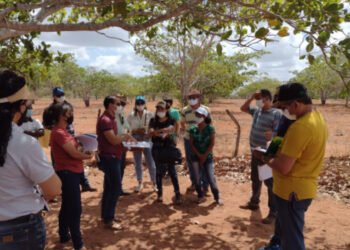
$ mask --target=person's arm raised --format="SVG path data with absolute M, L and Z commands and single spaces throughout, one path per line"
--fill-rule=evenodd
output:
M 240 107 L 240 109 L 242 112 L 249 113 L 250 115 L 249 109 L 251 102 L 255 99 L 256 99 L 260 97 L 260 93 L 258 92 L 257 92 L 253 94 L 250 98 L 246 100 L 244 104 Z

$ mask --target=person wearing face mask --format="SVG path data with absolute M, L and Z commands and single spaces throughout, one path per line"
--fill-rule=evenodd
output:
M 32 103 L 30 102 L 27 107 L 25 114 L 19 123 L 20 127 L 25 131 L 23 132 L 38 139 L 44 135 L 44 128 L 40 121 L 32 118 L 32 113 L 33 109 L 32 107 Z
M 169 152 L 176 146 L 174 139 L 173 134 L 175 130 L 175 120 L 171 118 L 169 113 L 166 109 L 166 103 L 163 101 L 159 101 L 156 106 L 156 116 L 150 120 L 149 127 L 153 145 L 152 149 L 152 153 L 154 160 L 156 164 L 156 169 L 157 195 L 158 195 L 157 199 L 158 203 L 163 201 L 163 195 L 162 180 L 166 173 L 168 172 L 172 182 L 174 190 L 175 196 L 175 203 L 181 203 L 181 197 L 175 164 L 169 160 L 170 156 L 166 153 Z M 164 162 L 164 155 L 168 159 Z
M 189 131 L 192 126 L 197 124 L 197 118 L 194 112 L 200 107 L 204 108 L 208 111 L 208 115 L 210 118 L 210 110 L 206 105 L 201 104 L 201 100 L 202 96 L 199 90 L 193 89 L 189 91 L 187 97 L 188 105 L 183 108 L 181 112 L 181 116 L 180 129 L 184 134 L 184 143 L 186 163 L 189 173 L 191 182 L 191 186 L 187 188 L 187 192 L 192 192 L 196 190 L 195 186 L 196 182 L 195 174 L 192 165 L 192 160 L 191 158 L 193 153 L 190 146 L 190 138 Z M 208 190 L 208 183 L 204 174 L 201 183 L 202 181 L 202 187 L 205 194 L 207 194 Z
M 135 101 L 135 105 L 134 109 L 128 116 L 127 121 L 130 127 L 131 133 L 134 138 L 139 141 L 149 141 L 148 130 L 148 126 L 150 121 L 154 116 L 154 114 L 146 109 L 145 105 L 146 103 L 144 96 L 136 96 Z M 135 166 L 136 175 L 138 183 L 137 187 L 135 188 L 135 192 L 138 193 L 142 191 L 143 187 L 143 180 L 142 157 L 142 151 L 145 158 L 146 164 L 148 168 L 151 181 L 153 185 L 153 189 L 156 193 L 157 190 L 156 185 L 156 167 L 152 155 L 151 148 L 146 148 L 141 151 L 133 151 L 134 162 Z
M 281 116 L 281 112 L 278 110 L 272 107 L 272 96 L 269 90 L 261 89 L 260 91 L 253 94 L 241 107 L 241 111 L 245 112 L 251 115 L 253 119 L 250 135 L 250 145 L 252 153 L 251 160 L 251 170 L 252 192 L 251 198 L 246 204 L 239 206 L 242 209 L 256 210 L 259 209 L 260 198 L 262 183 L 259 179 L 258 170 L 258 166 L 263 165 L 261 161 L 254 156 L 253 152 L 255 148 L 259 147 L 267 150 L 267 143 L 276 134 Z M 261 222 L 265 224 L 271 224 L 275 220 L 277 211 L 272 191 L 273 181 L 271 177 L 263 182 L 267 186 L 268 192 L 268 201 L 269 213 Z M 250 105 L 255 99 L 257 107 L 250 107 Z M 268 133 L 270 138 L 266 138 Z
M 213 125 L 211 125 L 211 119 L 207 110 L 203 107 L 199 107 L 195 112 L 197 119 L 197 125 L 192 126 L 189 131 L 190 137 L 190 145 L 193 153 L 192 158 L 192 165 L 194 170 L 196 182 L 196 189 L 198 196 L 198 203 L 204 202 L 204 196 L 203 191 L 201 185 L 201 175 L 204 175 L 208 181 L 215 200 L 218 205 L 224 205 L 219 196 L 219 190 L 216 181 L 214 172 L 213 149 L 215 142 L 215 129 Z
M 127 134 L 130 129 L 129 125 L 126 118 L 124 109 L 126 105 L 127 101 L 125 96 L 119 95 L 116 96 L 119 101 L 117 103 L 117 109 L 115 115 L 115 119 L 117 126 L 118 131 L 117 134 L 120 135 Z M 126 155 L 127 151 L 124 149 L 122 153 L 120 166 L 121 164 L 121 182 L 122 184 L 125 169 L 126 165 Z M 121 191 L 121 195 L 123 196 L 131 194 L 129 193 L 124 191 L 122 186 Z
M 59 214 L 59 238 L 61 243 L 65 243 L 72 240 L 74 249 L 82 249 L 84 244 L 82 238 L 80 230 L 80 218 L 82 210 L 80 188 L 80 181 L 81 177 L 84 173 L 83 160 L 92 159 L 92 153 L 82 152 L 79 149 L 79 145 L 77 141 L 66 129 L 67 126 L 71 121 L 73 117 L 73 111 L 70 105 L 63 102 L 57 103 L 52 106 L 52 116 L 55 125 L 52 129 L 50 141 L 51 148 L 55 163 L 54 167 L 57 174 L 60 178 L 62 183 L 62 197 L 61 208 Z
M 61 183 L 51 166 L 44 152 L 35 138 L 24 133 L 18 125 L 19 120 L 25 115 L 26 107 L 31 96 L 27 88 L 25 79 L 14 72 L 9 70 L 1 70 L 0 75 L 0 174 L 0 249 L 36 249 L 41 250 L 45 249 L 46 237 L 45 221 L 41 213 L 46 207 L 43 197 L 47 199 L 61 194 Z
M 320 112 L 313 110 L 312 101 L 305 86 L 299 83 L 289 83 L 281 86 L 279 91 L 278 98 L 279 105 L 284 111 L 288 109 L 288 115 L 292 118 L 296 117 L 296 119 L 288 129 L 284 137 L 277 155 L 271 158 L 260 154 L 260 159 L 271 167 L 273 171 L 273 182 L 274 180 L 273 192 L 276 200 L 278 215 L 275 224 L 275 232 L 268 246 L 261 248 L 261 250 L 283 249 L 284 250 L 305 249 L 304 237 L 303 233 L 305 213 L 316 195 L 317 191 L 317 182 L 323 163 L 328 132 L 325 120 Z
M 55 104 L 59 103 L 63 103 L 69 106 L 72 110 L 73 112 L 73 105 L 66 100 L 65 97 L 65 93 L 63 88 L 61 87 L 55 87 L 52 92 L 53 102 L 44 110 L 43 115 L 43 125 L 45 129 L 45 134 L 50 134 L 52 128 L 55 124 L 54 118 L 52 114 L 52 109 Z M 98 190 L 95 188 L 91 187 L 91 186 L 87 177 L 84 173 L 82 176 L 81 174 L 81 182 L 82 192 L 95 192 Z M 69 120 L 67 124 L 66 130 L 73 136 L 75 136 L 75 132 L 73 124 L 74 120 L 74 119 L 73 115 Z M 55 165 L 55 160 L 51 152 L 51 158 L 53 166 Z

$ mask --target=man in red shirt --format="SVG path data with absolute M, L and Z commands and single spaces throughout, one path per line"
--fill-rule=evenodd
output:
M 121 160 L 123 151 L 122 146 L 122 141 L 135 141 L 134 138 L 127 134 L 118 135 L 117 129 L 117 125 L 115 121 L 115 114 L 118 101 L 116 97 L 112 96 L 107 96 L 104 101 L 105 112 L 98 118 L 97 127 L 97 136 L 100 161 L 100 165 L 104 173 L 104 186 L 101 205 L 101 217 L 104 224 L 105 228 L 116 230 L 120 230 L 122 228 L 120 224 L 116 223 L 115 214 L 115 210 L 118 199 L 121 193 Z

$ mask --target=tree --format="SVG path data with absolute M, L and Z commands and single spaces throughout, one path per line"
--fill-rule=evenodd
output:
M 311 64 L 314 60 L 313 52 L 315 47 L 320 48 L 326 60 L 326 63 L 335 62 L 335 54 L 340 53 L 344 54 L 347 60 L 342 66 L 341 71 L 334 68 L 340 76 L 346 88 L 350 90 L 350 83 L 346 82 L 343 69 L 349 68 L 350 52 L 350 38 L 346 37 L 342 39 L 333 39 L 336 32 L 341 31 L 340 24 L 350 21 L 350 16 L 345 0 L 320 0 L 314 1 L 304 0 L 292 1 L 270 0 L 261 1 L 243 0 L 150 0 L 146 1 L 140 0 L 91 0 L 87 1 L 75 0 L 9 0 L 0 2 L 0 41 L 38 32 L 54 32 L 86 30 L 97 31 L 110 27 L 119 27 L 132 33 L 148 30 L 147 32 L 150 37 L 158 37 L 156 25 L 166 22 L 170 24 L 181 21 L 188 29 L 195 28 L 208 35 L 214 35 L 240 46 L 250 47 L 254 43 L 261 41 L 268 43 L 274 41 L 274 36 L 283 37 L 300 33 L 304 34 L 304 41 L 307 45 L 307 52 L 300 57 L 308 60 Z M 217 50 L 219 54 L 223 51 L 219 40 L 217 41 Z
M 294 72 L 295 76 L 291 81 L 298 81 L 304 83 L 308 88 L 312 97 L 319 97 L 321 100 L 321 104 L 325 105 L 328 98 L 331 97 L 338 97 L 340 94 L 340 90 L 342 89 L 341 80 L 338 74 L 329 67 L 325 62 L 324 58 L 320 55 L 313 64 L 299 72 L 298 71 Z
M 272 95 L 276 92 L 276 88 L 280 86 L 281 84 L 282 83 L 278 80 L 265 77 L 261 79 L 260 79 L 243 86 L 236 91 L 235 96 L 241 97 L 242 98 L 246 98 L 249 96 L 250 96 L 257 91 L 261 89 L 269 89 L 272 94 Z

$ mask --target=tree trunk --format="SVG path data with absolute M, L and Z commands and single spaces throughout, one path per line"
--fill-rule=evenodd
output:
M 320 95 L 321 99 L 321 104 L 324 105 L 326 104 L 327 96 L 326 91 L 325 90 L 321 90 L 320 93 L 321 97 Z
M 84 97 L 83 99 L 85 106 L 85 107 L 89 107 L 90 105 L 90 98 L 88 97 Z
M 345 103 L 345 107 L 349 107 L 349 93 L 346 97 Z

